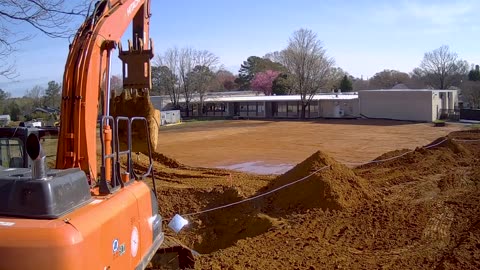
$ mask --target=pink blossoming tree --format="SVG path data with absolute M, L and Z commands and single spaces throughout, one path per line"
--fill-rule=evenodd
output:
M 272 95 L 272 89 L 273 81 L 277 78 L 280 73 L 281 72 L 271 70 L 267 70 L 264 72 L 259 72 L 255 75 L 253 81 L 252 79 L 251 86 L 252 90 L 262 92 L 266 95 Z

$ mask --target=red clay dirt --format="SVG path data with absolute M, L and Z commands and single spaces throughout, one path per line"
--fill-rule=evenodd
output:
M 195 122 L 160 128 L 159 139 L 157 151 L 191 166 L 208 167 L 228 166 L 241 163 L 258 161 L 270 164 L 286 164 L 294 165 L 301 162 L 319 149 L 339 161 L 363 161 L 370 160 L 386 152 L 406 148 L 414 148 L 428 143 L 453 131 L 459 130 L 463 126 L 456 124 L 450 124 L 444 127 L 435 127 L 429 123 L 414 123 L 385 120 L 372 120 L 356 119 L 348 120 L 329 120 L 303 121 L 255 121 L 251 120 Z
M 303 212 L 313 208 L 336 210 L 342 210 L 351 207 L 355 207 L 364 203 L 365 201 L 372 200 L 375 196 L 368 184 L 367 180 L 357 176 L 352 170 L 344 165 L 339 163 L 329 156 L 324 153 L 317 151 L 306 160 L 296 165 L 293 169 L 271 181 L 267 186 L 259 191 L 261 193 L 268 192 L 299 179 L 305 178 L 305 180 L 292 185 L 286 189 L 282 189 L 266 197 L 265 205 L 262 210 L 271 214 L 298 212 Z
M 394 160 L 349 168 L 340 163 L 326 151 L 312 151 L 309 157 L 284 175 L 276 176 L 257 175 L 218 169 L 191 167 L 162 155 L 156 155 L 154 166 L 160 179 L 157 184 L 161 214 L 167 219 L 179 212 L 191 222 L 178 234 L 166 231 L 201 254 L 197 259 L 197 269 L 458 269 L 480 269 L 480 263 L 480 169 L 480 141 L 465 142 L 458 139 L 480 139 L 480 131 L 461 131 L 448 133 L 434 138 L 424 145 L 442 143 L 427 150 L 416 146 L 384 154 L 378 153 L 377 160 L 404 155 Z M 267 196 L 216 211 L 194 214 L 199 211 L 239 201 L 269 191 L 315 173 L 298 183 Z M 136 169 L 141 170 L 147 167 L 147 158 L 141 155 L 136 158 Z M 316 171 L 326 166 L 324 170 Z

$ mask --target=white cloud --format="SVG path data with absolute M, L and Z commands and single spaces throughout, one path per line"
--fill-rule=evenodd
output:
M 450 25 L 462 22 L 469 21 L 465 18 L 475 14 L 474 12 L 478 3 L 470 1 L 454 1 L 442 3 L 437 2 L 433 3 L 425 3 L 406 1 L 404 3 L 405 12 L 409 15 L 421 20 L 424 20 L 432 24 L 441 26 L 446 25 Z
M 389 24 L 395 24 L 408 22 L 413 20 L 422 25 L 427 26 L 441 27 L 450 26 L 467 23 L 476 19 L 475 11 L 480 9 L 480 2 L 465 0 L 445 2 L 436 1 L 432 2 L 405 0 L 397 4 L 393 2 L 376 3 L 369 11 L 370 20 L 376 23 Z

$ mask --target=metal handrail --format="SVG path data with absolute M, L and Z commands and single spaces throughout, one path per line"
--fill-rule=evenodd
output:
M 144 117 L 132 117 L 131 120 L 132 126 L 131 124 L 130 129 L 133 125 L 133 122 L 138 121 L 143 121 L 145 124 L 145 132 L 147 136 L 148 153 L 149 161 L 149 165 L 147 170 L 146 173 L 141 176 L 141 180 L 142 179 L 146 177 L 152 173 L 153 164 L 151 146 L 150 140 L 150 135 L 148 127 L 148 122 L 146 118 Z
M 153 167 L 152 153 L 152 149 L 150 139 L 150 132 L 148 126 L 148 122 L 146 118 L 142 117 L 132 117 L 131 120 L 132 124 L 135 121 L 143 121 L 145 124 L 145 132 L 147 136 L 148 153 L 149 161 L 149 165 L 148 169 L 145 174 L 140 177 L 143 179 L 149 175 L 151 175 L 152 180 L 153 190 L 155 197 L 157 196 L 157 192 L 155 179 Z
M 114 142 L 112 146 L 112 153 L 108 155 L 105 154 L 105 142 L 103 136 L 100 135 L 102 151 L 102 163 L 101 170 L 100 189 L 101 193 L 111 193 L 111 189 L 117 187 L 119 184 L 122 188 L 126 185 L 121 178 L 120 156 L 125 155 L 127 156 L 127 172 L 137 180 L 142 180 L 151 175 L 152 179 L 153 189 L 156 196 L 156 186 L 153 167 L 152 148 L 150 140 L 150 134 L 148 126 L 148 120 L 144 117 L 134 117 L 130 118 L 123 116 L 114 117 L 110 116 L 102 116 L 101 127 L 106 123 L 111 123 L 112 131 L 112 142 Z M 144 122 L 145 129 L 145 133 L 147 136 L 147 140 L 149 163 L 148 167 L 145 173 L 139 177 L 138 177 L 133 169 L 132 158 L 132 127 L 134 121 L 140 121 Z M 127 149 L 123 151 L 120 151 L 120 140 L 119 129 L 121 120 L 127 122 Z M 111 188 L 108 185 L 106 181 L 106 161 L 109 157 L 113 160 L 112 173 Z
M 115 132 L 117 136 L 116 144 L 117 148 L 116 155 L 117 160 L 117 164 L 118 176 L 120 176 L 120 156 L 125 155 L 127 156 L 127 170 L 126 170 L 130 176 L 132 172 L 131 155 L 131 120 L 127 117 L 122 116 L 118 116 L 116 119 L 117 128 Z M 127 124 L 127 149 L 123 151 L 120 151 L 120 138 L 119 133 L 120 121 L 125 121 Z M 124 183 L 123 183 L 122 179 L 118 179 L 121 186 L 122 187 L 124 187 Z

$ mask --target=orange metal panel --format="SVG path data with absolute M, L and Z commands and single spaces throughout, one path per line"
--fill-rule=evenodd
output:
M 8 218 L 0 217 L 1 224 L 13 224 L 9 226 L 0 226 L 0 253 L 3 259 L 0 260 L 0 269 L 104 269 L 108 267 L 112 269 L 134 269 L 149 250 L 152 245 L 153 232 L 150 223 L 152 215 L 150 188 L 143 182 L 132 182 L 132 183 L 111 196 L 96 199 L 89 204 L 61 218 L 54 220 L 33 220 L 17 218 Z

